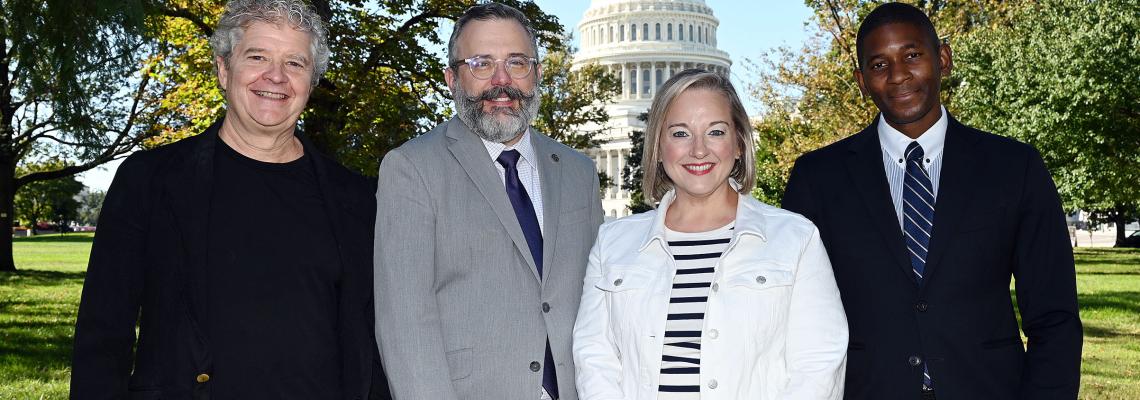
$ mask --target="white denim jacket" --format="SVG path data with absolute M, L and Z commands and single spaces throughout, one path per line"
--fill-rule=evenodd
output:
M 734 232 L 727 250 L 717 262 L 705 314 L 700 365 L 701 399 L 842 399 L 848 338 L 848 326 L 831 267 L 816 227 L 804 217 L 740 195 Z M 591 252 L 573 338 L 577 390 L 581 400 L 657 399 L 662 347 L 671 288 L 676 269 L 664 236 L 665 211 L 676 195 L 671 190 L 655 210 L 603 224 Z

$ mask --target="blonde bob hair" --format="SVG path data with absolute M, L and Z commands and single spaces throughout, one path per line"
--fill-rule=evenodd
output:
M 662 85 L 653 99 L 649 112 L 643 150 L 642 165 L 643 176 L 642 189 L 647 204 L 655 206 L 669 190 L 673 189 L 674 183 L 667 175 L 660 161 L 659 139 L 665 122 L 666 113 L 674 100 L 687 90 L 694 89 L 710 90 L 724 95 L 730 106 L 731 129 L 734 133 L 742 156 L 736 160 L 729 176 L 740 184 L 739 193 L 744 194 L 750 193 L 755 184 L 755 148 L 752 128 L 746 111 L 734 87 L 727 76 L 698 69 L 688 69 L 675 74 Z

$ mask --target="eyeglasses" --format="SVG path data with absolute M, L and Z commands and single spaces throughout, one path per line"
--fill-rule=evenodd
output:
M 449 66 L 452 68 L 456 68 L 461 65 L 465 64 L 469 66 L 472 76 L 477 79 L 482 80 L 490 79 L 494 74 L 500 61 L 504 64 L 507 74 L 514 79 L 519 79 L 526 78 L 531 72 L 534 66 L 538 61 L 536 58 L 523 56 L 511 56 L 505 59 L 495 59 L 488 56 L 476 56 L 463 60 L 453 61 Z

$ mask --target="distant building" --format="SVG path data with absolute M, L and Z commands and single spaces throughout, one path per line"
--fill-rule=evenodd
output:
M 612 218 L 629 215 L 629 192 L 619 188 L 622 184 L 621 173 L 631 146 L 628 136 L 633 130 L 644 130 L 644 123 L 637 119 L 640 114 L 647 111 L 657 88 L 676 72 L 693 67 L 728 74 L 732 63 L 727 53 L 716 48 L 718 21 L 703 0 L 593 0 L 578 26 L 580 49 L 574 58 L 574 69 L 589 64 L 603 65 L 622 79 L 622 90 L 616 103 L 607 107 L 610 118 L 598 138 L 604 141 L 600 147 L 588 150 L 586 154 L 595 160 L 598 170 L 605 173 L 615 182 L 615 186 L 604 192 L 602 200 L 605 215 Z M 595 126 L 585 129 L 594 130 L 600 128 Z

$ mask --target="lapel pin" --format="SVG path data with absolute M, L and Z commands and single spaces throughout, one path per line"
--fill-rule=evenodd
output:
M 551 158 L 554 162 L 558 162 L 559 160 L 559 156 L 556 154 L 551 154 Z

